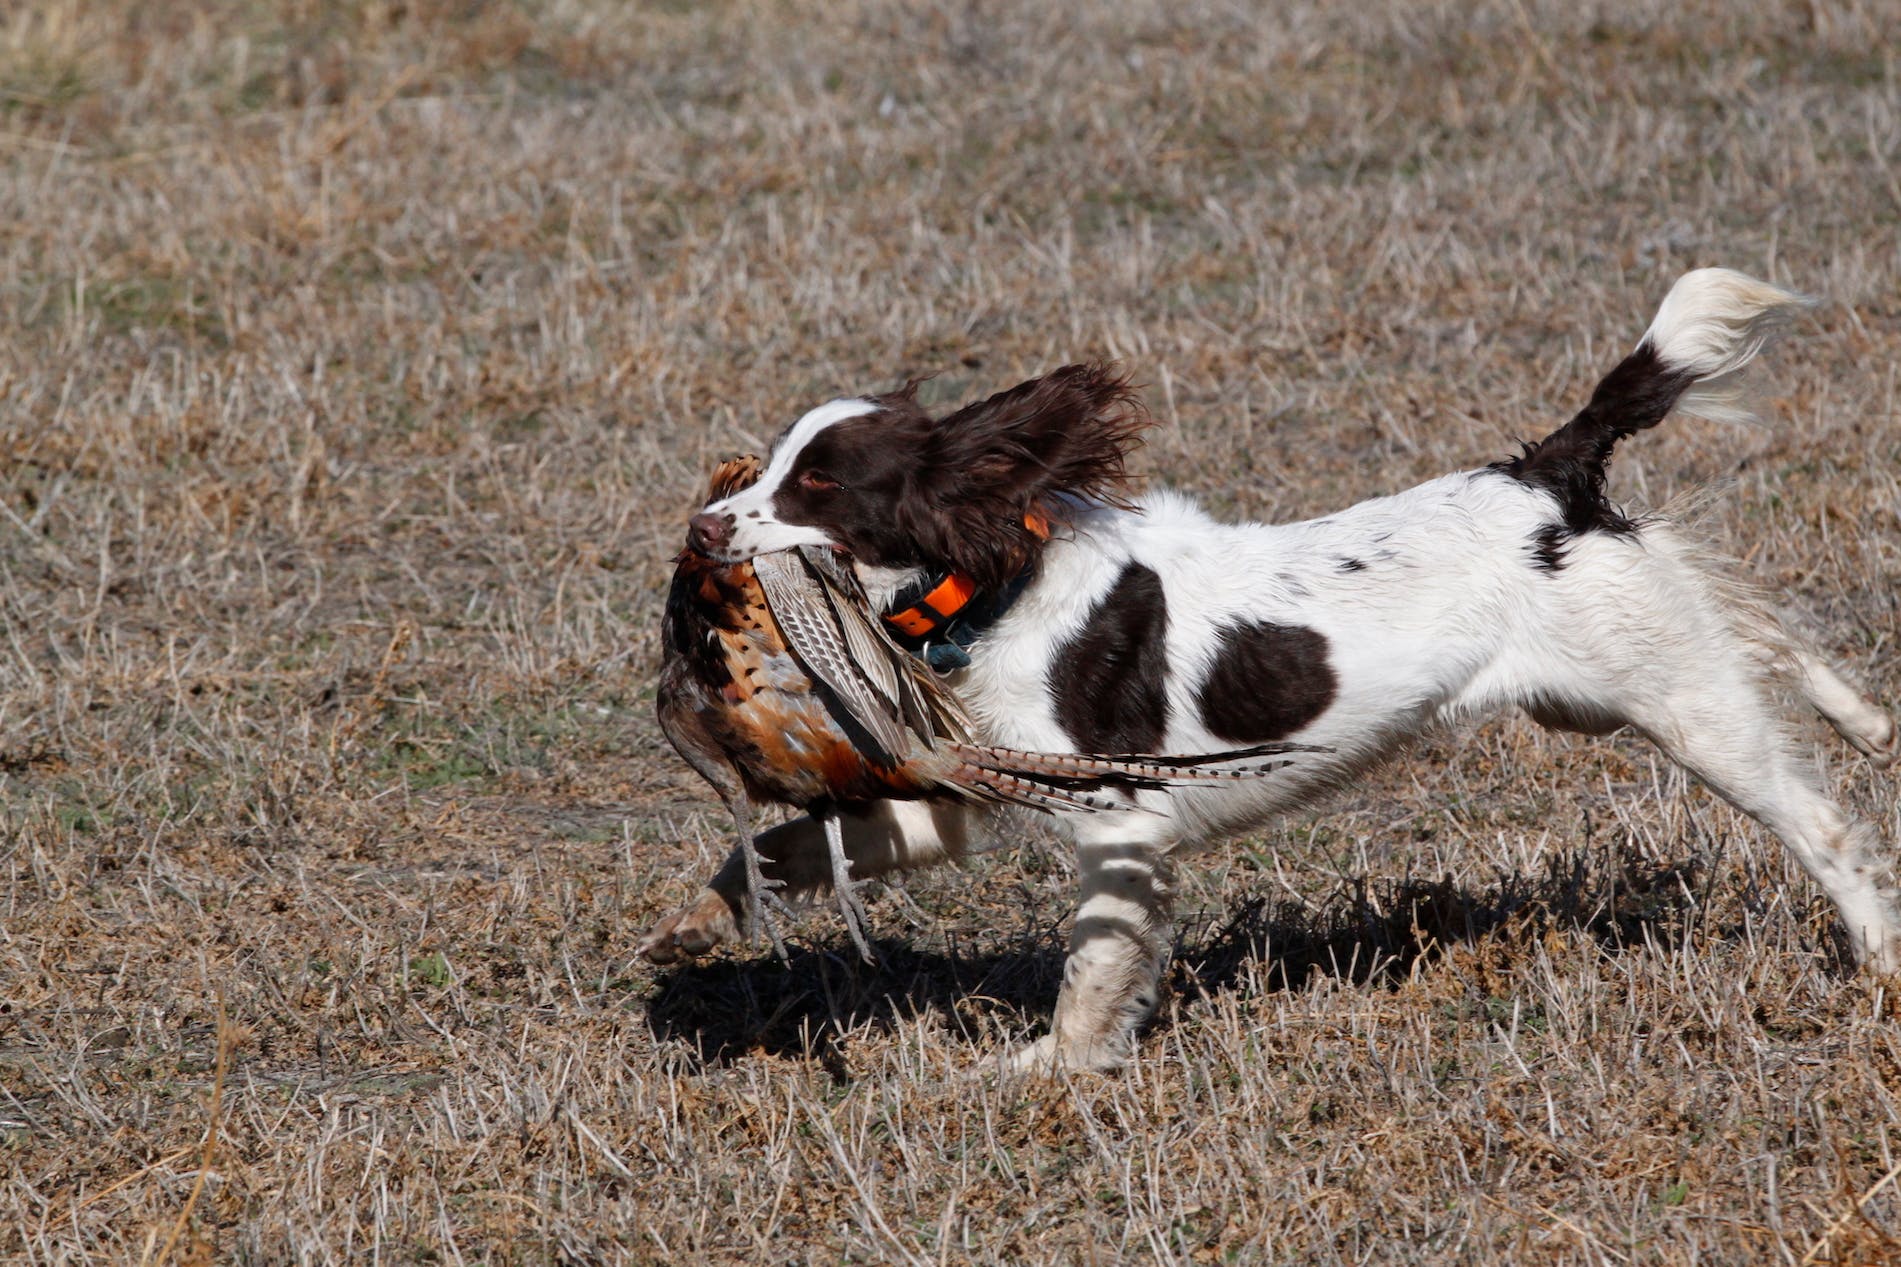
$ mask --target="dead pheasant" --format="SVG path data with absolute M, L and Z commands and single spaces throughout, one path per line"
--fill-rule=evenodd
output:
M 1112 794 L 1207 780 L 1259 777 L 1289 763 L 1271 758 L 1312 748 L 1280 743 L 1196 756 L 1108 756 L 1030 752 L 975 744 L 962 706 L 929 668 L 896 645 L 880 626 L 849 562 L 832 551 L 812 548 L 766 554 L 738 564 L 718 563 L 690 549 L 679 556 L 666 607 L 657 711 L 662 730 L 680 755 L 713 786 L 733 816 L 748 884 L 748 918 L 783 958 L 784 947 L 765 905 L 769 894 L 752 841 L 751 804 L 755 799 L 792 805 L 819 819 L 827 836 L 841 915 L 860 954 L 870 960 L 862 909 L 853 890 L 837 807 L 890 799 L 956 798 L 1039 809 L 1129 812 L 1133 804 Z M 757 480 L 760 462 L 749 456 L 723 462 L 712 477 L 709 500 L 726 497 Z

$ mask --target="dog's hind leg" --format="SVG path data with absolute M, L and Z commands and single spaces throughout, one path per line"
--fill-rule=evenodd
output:
M 1672 583 L 1679 588 L 1711 587 L 1734 632 L 1763 671 L 1789 685 L 1850 744 L 1882 768 L 1892 765 L 1901 754 L 1901 734 L 1884 708 L 1847 679 L 1814 649 L 1813 640 L 1802 632 L 1804 622 L 1768 602 L 1755 588 L 1735 577 L 1731 562 L 1702 548 L 1693 537 L 1685 537 L 1668 524 L 1651 525 L 1644 537 L 1654 551 L 1691 566 L 1698 579 L 1686 587 L 1681 580 Z
M 1626 701 L 1625 715 L 1672 759 L 1775 834 L 1837 905 L 1860 962 L 1883 973 L 1901 972 L 1901 920 L 1884 880 L 1887 860 L 1879 856 L 1879 839 L 1870 827 L 1855 822 L 1819 789 L 1793 756 L 1760 683 L 1738 664 L 1729 673 L 1705 659 L 1701 664 L 1686 665 L 1668 688 Z M 1855 701 L 1866 704 L 1831 673 L 1823 682 L 1834 682 Z M 1831 707 L 1842 702 L 1831 694 Z
M 1880 767 L 1892 765 L 1901 751 L 1895 722 L 1878 704 L 1867 698 L 1826 662 L 1799 645 L 1788 650 L 1797 686 L 1806 700 L 1840 735 Z

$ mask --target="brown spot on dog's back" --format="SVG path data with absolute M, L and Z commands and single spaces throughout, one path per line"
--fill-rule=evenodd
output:
M 1166 650 L 1167 611 L 1163 586 L 1156 572 L 1137 563 L 1126 566 L 1110 591 L 1093 606 L 1082 629 L 1057 648 L 1048 677 L 1058 721 L 1079 751 L 1102 753 L 1152 753 L 1158 750 L 1167 727 Z
M 1204 725 L 1219 738 L 1236 743 L 1259 743 L 1277 740 L 1298 732 L 1324 712 L 1336 696 L 1337 678 L 1328 661 L 1328 644 L 1323 635 L 1310 628 L 1244 620 L 1223 627 L 1216 638 L 1219 648 L 1211 671 L 1198 690 L 1198 702 Z

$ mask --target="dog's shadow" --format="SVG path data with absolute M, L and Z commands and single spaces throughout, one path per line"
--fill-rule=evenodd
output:
M 661 978 L 647 1008 L 648 1023 L 659 1040 L 684 1044 L 698 1065 L 720 1065 L 751 1053 L 814 1060 L 840 1080 L 848 1076 L 839 1039 L 866 1028 L 885 1033 L 902 1021 L 935 1012 L 972 1042 L 987 1023 L 1026 1024 L 1040 1006 L 1046 1011 L 1060 984 L 1064 949 L 1057 929 L 1018 933 L 1002 949 L 970 950 L 956 933 L 932 938 L 932 947 L 899 939 L 873 938 L 876 964 L 863 963 L 849 944 L 802 945 L 787 939 L 788 958 L 782 963 L 770 953 L 687 964 Z
M 1508 873 L 1478 886 L 1443 880 L 1362 881 L 1314 904 L 1252 896 L 1218 917 L 1186 923 L 1177 944 L 1169 984 L 1184 1005 L 1234 989 L 1245 981 L 1277 990 L 1298 988 L 1316 973 L 1371 986 L 1401 982 L 1421 961 L 1430 962 L 1450 946 L 1503 938 L 1528 946 L 1552 927 L 1582 931 L 1609 951 L 1672 942 L 1685 934 L 1702 899 L 1695 861 L 1659 862 L 1627 850 L 1553 857 L 1539 873 Z M 839 1038 L 848 1032 L 889 1030 L 901 1022 L 934 1012 L 974 1044 L 986 1027 L 1020 1031 L 1046 1018 L 1062 978 L 1063 933 L 1054 926 L 1027 929 L 998 946 L 996 933 L 986 935 L 982 953 L 970 953 L 955 933 L 938 935 L 929 949 L 900 939 L 877 940 L 878 964 L 864 965 L 846 947 L 792 947 L 786 963 L 764 956 L 689 964 L 662 976 L 646 1012 L 656 1038 L 686 1047 L 700 1064 L 723 1064 L 751 1052 L 818 1061 L 837 1077 L 848 1076 Z

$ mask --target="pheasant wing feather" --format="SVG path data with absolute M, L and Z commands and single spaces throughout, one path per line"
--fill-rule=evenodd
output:
M 832 561 L 833 551 L 803 546 L 797 553 L 810 571 L 813 587 L 830 612 L 832 625 L 839 631 L 852 664 L 862 672 L 872 685 L 895 705 L 903 703 L 903 683 L 892 646 L 873 623 L 869 613 L 869 600 L 848 565 Z
M 881 757 L 893 763 L 902 759 L 909 746 L 907 732 L 900 718 L 896 691 L 884 691 L 854 654 L 821 583 L 794 551 L 784 551 L 756 556 L 752 563 L 769 608 L 787 643 L 812 676 L 829 689 L 851 719 L 882 749 Z
M 973 727 L 959 702 L 926 665 L 897 645 L 874 615 L 869 598 L 849 564 L 833 551 L 804 547 L 799 551 L 820 580 L 855 662 L 896 701 L 900 717 L 926 747 L 935 747 L 938 739 L 967 740 Z

